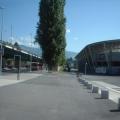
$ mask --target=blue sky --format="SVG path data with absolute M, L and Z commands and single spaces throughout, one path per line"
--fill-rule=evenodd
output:
M 78 52 L 88 44 L 99 41 L 114 39 L 116 39 L 120 38 L 120 13 L 119 15 L 120 9 L 120 0 L 66 0 L 65 15 L 67 19 L 66 28 L 67 30 L 66 35 L 67 45 L 66 49 L 70 51 Z M 12 26 L 12 41 L 18 40 L 21 44 L 30 45 L 31 39 L 32 39 L 34 38 L 36 31 L 36 26 L 38 19 L 38 6 L 39 0 L 0 0 L 0 6 L 4 6 L 4 27 L 3 36 L 6 41 L 9 41 L 11 38 L 11 24 Z M 0 22 L 1 24 L 1 20 L 0 18 Z M 31 38 L 31 34 L 32 34 L 32 38 Z

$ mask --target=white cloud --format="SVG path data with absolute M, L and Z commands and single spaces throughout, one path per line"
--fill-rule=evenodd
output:
M 22 43 L 20 44 L 25 45 L 31 47 L 31 46 L 35 46 L 34 43 L 35 39 L 33 38 L 30 37 L 32 36 L 24 36 L 26 37 L 21 37 L 20 40 Z
M 70 33 L 71 31 L 68 27 L 66 30 L 66 33 Z
M 22 42 L 20 41 L 21 40 L 15 37 L 10 37 L 9 39 L 9 43 L 10 41 L 13 45 L 16 41 L 18 44 L 22 44 Z
M 16 37 L 11 37 L 9 38 L 10 42 L 12 42 L 13 45 L 16 41 L 17 42 L 22 45 L 25 45 L 30 47 L 33 46 L 37 46 L 35 45 L 34 44 L 35 39 L 30 37 L 31 36 L 26 36 L 18 38 Z
M 34 43 L 35 39 L 33 36 L 31 39 L 31 36 L 24 36 L 26 37 L 22 37 L 20 38 L 21 44 L 22 45 L 26 45 L 26 46 L 38 48 L 40 46 L 36 43 Z

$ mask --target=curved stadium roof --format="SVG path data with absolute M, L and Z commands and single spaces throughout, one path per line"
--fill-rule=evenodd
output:
M 118 50 L 119 49 L 120 51 L 120 39 L 116 39 L 112 40 L 109 40 L 103 41 L 92 43 L 86 46 L 77 54 L 76 58 L 80 56 L 80 54 L 81 54 L 88 49 L 90 49 L 92 53 L 93 52 L 101 52 L 109 50 L 113 50 L 117 49 Z

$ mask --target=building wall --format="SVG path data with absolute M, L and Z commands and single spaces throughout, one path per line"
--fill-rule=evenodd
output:
M 79 71 L 83 73 L 85 72 L 85 65 L 87 62 L 87 73 L 94 73 L 111 74 L 120 74 L 120 40 L 116 40 L 118 41 L 114 41 L 110 42 L 112 41 L 99 42 L 97 45 L 97 43 L 86 46 L 76 57 Z

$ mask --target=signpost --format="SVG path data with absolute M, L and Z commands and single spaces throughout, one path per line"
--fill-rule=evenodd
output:
M 0 47 L 0 53 L 3 57 L 4 53 L 4 48 L 2 46 L 2 50 Z
M 85 64 L 85 76 L 87 73 L 87 61 Z
M 2 55 L 3 48 L 3 44 L 2 46 L 3 42 L 3 12 L 4 8 L 0 6 L 1 14 L 1 44 L 0 48 L 1 48 L 0 61 L 0 73 L 2 76 L 2 57 L 3 53 Z
M 15 66 L 17 69 L 17 80 L 20 80 L 20 73 L 21 61 L 21 55 L 14 55 Z

